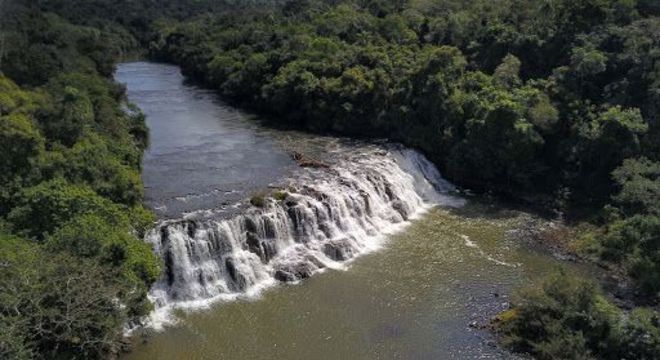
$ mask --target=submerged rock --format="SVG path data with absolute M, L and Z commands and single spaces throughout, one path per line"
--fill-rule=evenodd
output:
M 311 276 L 314 271 L 318 269 L 311 263 L 303 262 L 294 263 L 282 264 L 275 272 L 275 279 L 282 282 L 291 282 L 308 278 Z
M 434 172 L 427 171 L 434 165 L 414 151 L 394 150 L 376 156 L 366 147 L 351 150 L 327 171 L 311 171 L 303 169 L 285 185 L 287 192 L 269 198 L 258 206 L 249 207 L 245 212 L 226 217 L 211 212 L 202 214 L 197 218 L 166 221 L 147 235 L 146 239 L 164 261 L 164 274 L 152 295 L 158 304 L 165 304 L 169 301 L 180 301 L 204 299 L 228 293 L 240 293 L 276 281 L 285 282 L 298 281 L 312 276 L 318 270 L 352 258 L 372 248 L 382 235 L 430 203 L 446 198 L 440 196 L 438 189 L 453 190 Z M 328 165 L 300 155 L 298 161 L 313 167 L 323 167 Z M 424 179 L 423 190 L 419 188 L 419 179 Z

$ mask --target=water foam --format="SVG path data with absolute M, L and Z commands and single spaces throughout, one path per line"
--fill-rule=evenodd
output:
M 174 321 L 170 310 L 204 308 L 215 302 L 258 297 L 263 290 L 281 282 L 296 282 L 326 269 L 345 269 L 350 261 L 358 256 L 382 248 L 387 235 L 400 230 L 434 205 L 461 206 L 465 201 L 453 195 L 454 187 L 441 177 L 434 165 L 418 152 L 395 145 L 363 145 L 358 147 L 345 148 L 333 155 L 338 158 L 327 168 L 303 168 L 281 186 L 287 194 L 278 198 L 267 197 L 263 208 L 248 206 L 244 212 L 229 218 L 223 218 L 212 210 L 200 210 L 181 219 L 163 221 L 146 235 L 146 240 L 163 260 L 165 266 L 162 278 L 152 287 L 149 295 L 156 309 L 146 324 L 157 329 Z

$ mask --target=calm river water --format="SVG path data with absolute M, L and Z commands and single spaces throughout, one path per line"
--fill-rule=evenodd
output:
M 179 321 L 163 330 L 136 332 L 133 349 L 124 359 L 509 359 L 514 355 L 495 347 L 487 331 L 469 325 L 475 321 L 480 324 L 505 307 L 513 289 L 538 278 L 557 266 L 570 266 L 575 271 L 584 271 L 574 265 L 564 264 L 516 239 L 511 232 L 530 219 L 530 215 L 470 201 L 462 208 L 435 208 L 416 220 L 402 232 L 389 236 L 382 249 L 357 258 L 345 271 L 329 270 L 298 283 L 272 287 L 255 298 L 218 302 L 206 308 L 175 313 Z M 289 143 L 314 144 L 314 136 L 265 129 L 249 117 L 217 100 L 211 92 L 185 84 L 177 66 L 139 62 L 120 64 L 115 79 L 127 85 L 129 98 L 145 112 L 151 135 L 151 143 L 144 160 L 144 177 L 148 202 L 162 218 L 176 218 L 187 212 L 213 207 L 235 212 L 242 210 L 231 205 L 292 172 L 297 167 L 284 150 Z

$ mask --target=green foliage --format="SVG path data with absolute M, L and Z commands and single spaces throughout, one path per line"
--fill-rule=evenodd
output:
M 13 226 L 15 230 L 35 238 L 42 239 L 46 233 L 52 233 L 59 226 L 75 216 L 82 214 L 96 214 L 105 218 L 115 224 L 128 224 L 127 216 L 121 211 L 121 207 L 98 195 L 89 186 L 73 185 L 60 178 L 57 178 L 23 190 L 16 201 L 16 205 L 8 215 L 7 218 Z
M 577 47 L 572 50 L 570 67 L 575 70 L 575 76 L 581 78 L 593 76 L 603 72 L 606 70 L 607 57 L 601 52 L 592 48 Z
M 540 132 L 528 118 L 528 105 L 537 94 L 534 89 L 522 88 L 509 92 L 497 87 L 490 77 L 477 73 L 465 80 L 470 92 L 459 92 L 452 99 L 462 120 L 464 137 L 449 153 L 448 172 L 461 181 L 485 184 L 489 187 L 495 187 L 499 185 L 531 187 L 533 181 L 542 169 L 537 161 L 544 142 Z
M 160 273 L 158 262 L 148 243 L 136 241 L 134 235 L 130 233 L 128 225 L 118 226 L 110 222 L 103 217 L 89 213 L 71 218 L 46 239 L 46 248 L 50 251 L 67 252 L 78 258 L 90 258 L 120 275 L 125 283 L 132 290 L 120 293 L 130 316 L 139 316 L 145 314 L 152 308 L 146 296 L 147 289 L 157 278 Z
M 615 222 L 609 225 L 601 241 L 603 247 L 601 256 L 606 260 L 622 262 L 638 285 L 645 293 L 660 297 L 660 217 L 651 215 L 636 215 L 627 219 Z
M 351 135 L 388 137 L 421 149 L 437 162 L 448 177 L 465 186 L 518 196 L 538 192 L 553 194 L 567 188 L 569 205 L 601 205 L 612 195 L 609 174 L 627 158 L 643 155 L 656 160 L 660 154 L 656 109 L 659 80 L 655 66 L 660 40 L 654 36 L 660 23 L 656 17 L 639 18 L 634 2 L 590 0 L 577 1 L 559 0 L 522 2 L 507 0 L 492 4 L 486 1 L 465 2 L 444 0 L 430 4 L 421 2 L 402 4 L 352 1 L 333 4 L 322 2 L 287 3 L 280 10 L 270 8 L 220 11 L 206 17 L 180 22 L 158 22 L 151 52 L 181 65 L 185 73 L 205 81 L 228 99 L 273 116 L 268 118 L 279 125 L 290 125 L 320 132 L 330 131 Z
M 72 146 L 84 133 L 89 132 L 94 122 L 94 114 L 91 102 L 87 96 L 74 87 L 65 87 L 57 100 L 56 105 L 60 111 L 50 118 L 44 124 L 44 131 L 47 137 L 54 141 L 58 141 L 67 146 Z
M 288 196 L 288 194 L 286 191 L 280 190 L 272 193 L 272 197 L 276 200 L 280 201 L 284 201 Z
M 27 6 L 10 0 L 0 36 L 0 168 L 0 221 L 1 227 L 43 241 L 60 256 L 70 256 L 119 276 L 123 284 L 102 281 L 90 282 L 125 301 L 134 317 L 146 312 L 145 284 L 155 276 L 155 268 L 142 244 L 129 236 L 143 234 L 154 217 L 140 205 L 143 195 L 139 172 L 148 134 L 142 113 L 127 104 L 123 88 L 109 80 L 115 61 L 136 52 L 139 40 L 153 58 L 178 63 L 187 74 L 218 90 L 228 100 L 268 115 L 273 124 L 355 136 L 386 137 L 424 151 L 450 179 L 466 187 L 519 197 L 538 193 L 552 198 L 559 193 L 561 206 L 599 208 L 611 200 L 609 222 L 593 234 L 590 242 L 602 258 L 625 267 L 643 291 L 652 295 L 658 292 L 658 162 L 660 158 L 660 36 L 660 8 L 651 0 L 536 0 L 340 1 L 306 0 L 268 3 L 162 0 L 156 9 L 151 1 L 123 1 L 121 14 L 109 0 L 39 0 Z M 513 345 L 542 357 L 584 358 L 589 357 L 650 358 L 657 350 L 657 316 L 642 310 L 633 313 L 628 322 L 590 285 L 558 275 L 511 313 L 509 333 Z M 0 336 L 1 347 L 17 357 L 48 353 L 53 343 L 37 344 L 27 328 L 18 326 Z M 101 343 L 84 351 L 97 355 L 113 347 Z M 125 315 L 105 309 L 93 316 L 104 314 L 119 322 Z M 112 326 L 98 330 L 115 340 Z M 62 351 L 72 349 L 72 340 L 63 340 Z M 25 253 L 43 251 L 33 242 Z M 263 206 L 265 199 L 255 195 L 254 206 Z M 62 276 L 48 269 L 43 278 Z M 629 348 L 617 340 L 628 339 Z
M 597 241 L 593 247 L 603 260 L 609 261 L 620 265 L 627 270 L 643 294 L 652 299 L 660 299 L 660 215 L 658 206 L 660 186 L 660 165 L 645 158 L 625 160 L 622 165 L 613 172 L 612 176 L 620 191 L 613 196 L 613 205 L 609 205 L 607 209 L 614 212 L 613 220 L 603 226 L 602 230 L 596 233 L 594 237 Z
M 0 357 L 8 359 L 57 358 L 81 359 L 104 358 L 110 353 L 117 352 L 120 347 L 124 321 L 129 317 L 116 300 L 124 298 L 121 293 L 130 291 L 116 272 L 92 262 L 65 254 L 52 254 L 22 239 L 0 234 L 0 315 Z
M 89 74 L 98 73 L 105 76 L 111 75 L 114 61 L 130 48 L 136 46 L 135 40 L 126 33 L 116 29 L 101 30 L 96 28 L 74 25 L 51 13 L 44 13 L 33 7 L 13 6 L 6 13 L 7 18 L 6 31 L 8 48 L 4 52 L 4 60 L 2 64 L 2 71 L 16 82 L 33 86 L 41 85 L 60 73 L 76 71 Z
M 648 309 L 636 309 L 631 316 L 627 316 L 605 298 L 595 284 L 567 274 L 563 271 L 558 271 L 546 277 L 540 285 L 524 289 L 514 301 L 512 310 L 499 317 L 499 321 L 496 325 L 503 344 L 517 351 L 526 352 L 539 359 L 619 359 L 623 358 L 654 359 L 660 340 L 660 325 L 657 321 L 659 314 L 655 311 Z M 640 340 L 630 341 L 633 337 Z
M 614 180 L 621 189 L 614 197 L 615 202 L 624 209 L 628 214 L 643 213 L 651 213 L 660 215 L 660 163 L 651 161 L 646 158 L 638 159 L 626 159 L 621 166 L 614 170 L 612 175 Z
M 252 206 L 259 207 L 264 207 L 266 204 L 266 199 L 264 195 L 262 194 L 254 194 L 250 199 L 250 203 Z
M 0 152 L 2 156 L 0 159 L 0 178 L 3 183 L 11 181 L 13 177 L 25 174 L 25 170 L 29 168 L 34 160 L 44 149 L 44 141 L 43 137 L 28 116 L 14 111 L 13 113 L 0 117 Z
M 142 206 L 143 189 L 139 174 L 143 152 L 148 139 L 144 116 L 126 101 L 123 87 L 106 78 L 112 74 L 116 60 L 135 49 L 136 41 L 126 30 L 116 26 L 96 23 L 94 27 L 75 25 L 56 15 L 41 11 L 42 0 L 27 5 L 9 0 L 0 4 L 3 19 L 0 29 L 0 358 L 17 359 L 50 358 L 85 359 L 114 357 L 124 345 L 123 332 L 125 323 L 139 319 L 152 309 L 146 295 L 149 287 L 159 274 L 158 263 L 149 246 L 139 239 L 153 222 L 153 215 Z
M 142 200 L 143 190 L 139 172 L 122 162 L 109 148 L 105 139 L 97 135 L 90 135 L 81 139 L 70 148 L 64 148 L 49 153 L 43 158 L 42 173 L 49 177 L 62 177 L 73 183 L 88 185 L 100 195 L 118 203 L 133 205 Z
M 623 337 L 619 339 L 620 344 L 625 344 L 625 348 L 621 353 L 621 358 L 632 359 L 654 359 L 660 351 L 660 314 L 656 311 L 644 308 L 636 308 L 629 314 L 629 320 L 625 322 L 622 329 Z
M 604 201 L 612 192 L 613 184 L 609 181 L 611 172 L 627 158 L 639 156 L 641 151 L 641 137 L 646 133 L 648 126 L 644 121 L 638 109 L 625 109 L 615 106 L 597 114 L 591 112 L 585 115 L 585 118 L 573 125 L 572 152 L 569 157 L 573 166 L 569 182 L 579 195 L 583 199 Z
M 137 282 L 141 282 L 147 285 L 154 281 L 158 275 L 158 265 L 148 244 L 135 241 L 128 227 L 119 227 L 115 224 L 108 222 L 105 218 L 88 213 L 71 218 L 47 238 L 46 244 L 49 249 L 68 252 L 78 257 L 89 258 L 99 258 L 102 264 L 107 264 L 120 269 L 130 279 Z
M 513 88 L 520 85 L 521 81 L 519 76 L 520 74 L 521 63 L 518 58 L 510 54 L 508 54 L 503 60 L 501 64 L 496 68 L 493 75 L 496 81 L 500 82 L 500 83 L 508 88 Z

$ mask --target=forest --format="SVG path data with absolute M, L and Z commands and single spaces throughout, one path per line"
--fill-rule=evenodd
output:
M 226 101 L 266 116 L 272 126 L 366 138 L 387 138 L 423 151 L 451 181 L 465 188 L 550 211 L 581 230 L 566 242 L 571 251 L 634 282 L 633 309 L 619 306 L 595 284 L 560 272 L 520 292 L 512 309 L 498 316 L 494 329 L 505 346 L 541 359 L 572 358 L 653 359 L 660 351 L 660 113 L 660 3 L 654 0 L 295 0 L 277 2 L 192 0 L 132 1 L 38 0 L 0 3 L 4 20 L 0 43 L 0 324 L 0 358 L 104 358 L 121 351 L 124 324 L 137 321 L 151 310 L 145 293 L 159 274 L 159 263 L 140 237 L 154 219 L 142 203 L 144 190 L 140 178 L 142 154 L 148 143 L 148 132 L 141 112 L 127 101 L 124 89 L 110 79 L 117 61 L 137 56 L 178 64 L 189 77 L 217 91 Z

